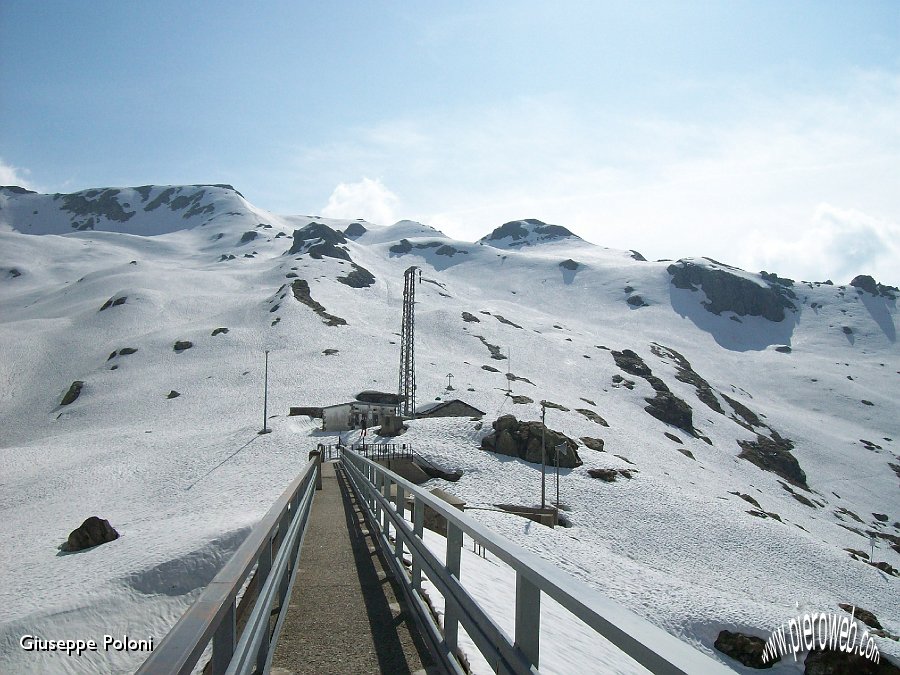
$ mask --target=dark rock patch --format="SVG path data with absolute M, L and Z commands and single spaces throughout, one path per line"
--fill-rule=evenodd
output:
M 213 330 L 211 335 L 216 336 L 220 334 L 227 334 L 229 331 L 229 329 L 224 327 L 220 327 Z
M 665 423 L 681 429 L 692 436 L 696 434 L 692 422 L 692 409 L 687 403 L 670 392 L 658 392 L 653 399 L 644 398 L 648 404 L 645 409 L 650 415 Z
M 590 405 L 595 406 L 596 406 L 596 403 L 593 401 L 589 399 L 583 397 L 579 397 L 580 399 L 581 400 Z
M 127 299 L 127 296 L 122 296 L 118 297 L 113 297 L 106 301 L 101 307 L 99 311 L 103 311 L 111 307 L 115 306 L 119 306 L 126 303 Z
M 489 365 L 484 365 L 480 367 L 485 371 L 497 373 L 500 372 L 498 369 Z
M 527 378 L 518 376 L 512 373 L 506 373 L 506 377 L 510 382 L 517 381 L 522 381 L 532 385 L 533 386 L 537 386 Z
M 339 353 L 339 350 L 334 348 L 328 348 L 321 352 L 325 355 L 335 355 Z
M 475 337 L 480 340 L 485 347 L 490 351 L 491 358 L 497 360 L 505 360 L 508 358 L 502 354 L 501 349 L 499 346 L 489 343 L 484 337 L 479 335 L 475 335 Z
M 693 369 L 689 361 L 682 354 L 672 349 L 654 342 L 651 346 L 651 351 L 661 358 L 670 358 L 675 361 L 676 369 L 676 379 L 695 387 L 699 399 L 711 409 L 720 414 L 725 414 L 709 383 Z
M 756 499 L 749 495 L 734 491 L 729 494 L 735 495 L 754 506 L 758 509 L 762 511 L 762 508 Z
M 462 312 L 462 317 L 465 322 L 474 323 L 480 323 L 480 319 L 468 312 Z
M 75 380 L 70 386 L 59 405 L 63 406 L 69 405 L 77 400 L 81 393 L 85 383 L 82 381 Z
M 352 270 L 346 276 L 338 277 L 337 281 L 353 288 L 365 288 L 374 284 L 376 280 L 374 276 L 366 269 L 352 262 Z
M 349 238 L 354 240 L 361 236 L 367 232 L 367 228 L 358 222 L 353 222 L 345 228 L 344 235 Z
M 874 404 L 870 401 L 862 398 L 861 403 L 868 406 L 874 406 Z
M 221 262 L 229 260 L 234 260 L 235 256 L 232 254 L 222 254 L 218 260 L 218 262 Z
M 534 402 L 532 398 L 522 395 L 511 395 L 514 404 L 529 404 Z
M 502 323 L 520 329 L 523 327 L 507 319 L 500 315 L 494 315 L 495 318 Z
M 871 627 L 880 630 L 884 629 L 878 620 L 874 613 L 859 607 L 846 603 L 839 603 L 840 608 L 849 613 L 854 614 L 856 618 Z
M 825 650 L 827 651 L 811 651 L 805 659 L 804 668 L 804 675 L 896 675 L 900 674 L 900 669 L 883 657 L 878 665 L 864 656 L 853 653 Z
M 686 448 L 678 447 L 677 450 L 687 457 L 693 460 L 695 459 L 695 458 L 692 452 Z
M 560 468 L 574 468 L 582 464 L 577 452 L 577 443 L 560 432 L 547 428 L 540 422 L 526 422 L 517 420 L 513 415 L 503 415 L 492 423 L 493 432 L 482 439 L 481 449 L 516 457 L 532 463 L 541 463 L 541 450 L 543 437 L 547 464 L 555 465 L 558 461 Z M 557 453 L 556 445 L 564 445 L 567 451 Z
M 445 256 L 448 257 L 452 257 L 457 254 L 462 254 L 467 255 L 469 252 L 446 244 L 439 247 L 435 250 L 435 255 Z
M 22 273 L 16 268 L 9 268 L 6 273 L 6 277 L 10 279 L 15 278 L 22 276 Z
M 69 534 L 66 542 L 60 546 L 60 550 L 67 552 L 76 552 L 97 546 L 114 540 L 119 537 L 119 533 L 112 527 L 108 521 L 92 515 L 84 521 L 81 525 Z
M 119 355 L 124 356 L 131 355 L 137 352 L 139 348 L 126 347 L 119 349 Z
M 192 342 L 187 340 L 182 341 L 176 341 L 173 346 L 174 351 L 179 353 L 191 348 L 194 346 Z
M 565 412 L 569 412 L 570 409 L 560 404 L 547 400 L 542 400 L 540 404 L 546 408 L 556 409 Z
M 897 296 L 900 291 L 897 287 L 877 283 L 874 278 L 868 275 L 859 275 L 850 282 L 850 285 L 860 290 L 866 291 L 873 295 L 880 295 L 891 300 L 896 300 Z
M 579 408 L 575 410 L 589 420 L 595 423 L 604 427 L 609 427 L 609 425 L 602 417 L 592 410 Z
M 309 307 L 321 317 L 328 326 L 338 326 L 347 324 L 345 319 L 329 314 L 321 304 L 311 298 L 309 285 L 307 281 L 303 279 L 296 279 L 291 283 L 291 288 L 293 295 L 296 300 Z
M 628 305 L 637 308 L 649 306 L 643 299 L 640 295 L 633 295 L 628 297 L 626 301 Z
M 571 259 L 566 260 L 559 263 L 559 267 L 563 269 L 571 271 L 575 271 L 579 267 L 579 263 Z
M 252 241 L 258 238 L 259 234 L 255 231 L 246 231 L 242 236 L 240 240 L 239 244 L 244 244 Z
M 769 282 L 763 286 L 729 271 L 687 261 L 681 260 L 666 269 L 672 277 L 671 283 L 677 288 L 690 290 L 703 289 L 707 299 L 702 304 L 706 310 L 717 315 L 727 310 L 741 316 L 761 316 L 771 321 L 780 322 L 785 318 L 785 310 L 796 310 L 796 306 L 790 301 L 796 298 L 795 293 L 789 288 L 778 283 Z
M 351 260 L 345 246 L 347 240 L 344 234 L 320 223 L 313 222 L 293 232 L 293 243 L 286 253 L 292 255 L 305 253 L 316 259 L 328 257 L 347 261 Z
M 757 433 L 757 441 L 739 440 L 738 443 L 742 450 L 739 454 L 739 458 L 747 460 L 763 470 L 772 472 L 796 486 L 809 490 L 806 480 L 806 475 L 795 458 L 790 452 L 793 448 L 793 443 L 788 439 L 783 438 L 774 431 L 771 439 Z
M 590 437 L 585 436 L 580 438 L 583 444 L 588 448 L 595 451 L 604 452 L 604 440 L 602 439 Z
M 851 511 L 843 507 L 840 507 L 835 510 L 835 514 L 839 516 L 842 514 L 850 517 L 855 520 L 861 524 L 864 524 L 864 522 L 858 515 Z
M 886 514 L 875 513 L 871 514 L 875 517 L 875 519 L 881 522 L 886 522 L 890 519 L 889 518 Z
M 791 347 L 786 345 L 781 345 L 783 346 L 777 346 L 775 349 L 776 352 L 782 353 L 789 354 L 793 351 Z
M 767 661 L 763 661 L 763 652 L 765 648 L 765 640 L 761 638 L 727 630 L 722 630 L 714 642 L 714 647 L 719 651 L 746 666 L 758 669 L 770 668 L 780 657 Z
M 644 363 L 643 359 L 630 349 L 625 349 L 620 352 L 614 350 L 611 352 L 617 366 L 622 370 L 629 374 L 639 377 L 646 378 L 652 374 L 651 369 Z
M 682 444 L 683 444 L 683 442 L 680 438 L 673 434 L 669 432 L 664 432 L 664 435 L 671 440 L 672 440 L 677 443 Z
M 593 468 L 588 470 L 588 475 L 593 478 L 602 480 L 606 482 L 615 482 L 618 475 L 618 471 L 614 469 Z
M 630 257 L 635 260 L 643 262 L 646 262 L 647 260 L 642 254 L 635 250 L 630 250 L 631 255 Z
M 166 398 L 169 399 L 173 399 L 178 397 L 181 395 L 179 391 L 174 390 L 170 390 L 170 391 Z
M 629 390 L 633 390 L 635 383 L 634 381 L 623 378 L 620 374 L 616 374 L 612 376 L 613 387 L 618 387 L 620 384 Z

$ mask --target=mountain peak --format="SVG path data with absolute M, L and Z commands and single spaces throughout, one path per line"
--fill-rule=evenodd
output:
M 531 218 L 507 222 L 494 230 L 478 242 L 500 248 L 515 248 L 570 239 L 580 241 L 581 239 L 566 228 L 558 225 L 547 224 L 539 220 Z

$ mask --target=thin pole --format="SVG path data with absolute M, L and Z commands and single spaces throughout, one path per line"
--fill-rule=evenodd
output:
M 559 446 L 555 447 L 556 461 L 556 503 L 557 517 L 558 519 L 559 503 L 559 489 L 560 485 L 559 480 L 560 475 L 559 472 Z
M 545 415 L 546 409 L 544 400 L 541 402 L 542 412 L 542 462 L 541 485 L 541 508 L 544 509 L 546 505 L 545 502 Z
M 270 431 L 267 427 L 267 400 L 268 378 L 268 356 L 269 352 L 267 349 L 265 353 L 264 398 L 263 428 L 262 427 L 261 434 L 268 433 Z

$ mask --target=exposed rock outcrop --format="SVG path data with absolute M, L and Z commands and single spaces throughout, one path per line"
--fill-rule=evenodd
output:
M 119 533 L 110 525 L 109 521 L 92 515 L 84 521 L 81 525 L 70 533 L 66 542 L 59 549 L 66 552 L 74 552 L 82 550 L 115 540 L 119 537 Z
M 672 277 L 671 282 L 676 288 L 691 290 L 702 289 L 707 298 L 703 305 L 711 313 L 720 314 L 724 311 L 730 311 L 740 316 L 761 316 L 771 321 L 779 322 L 785 319 L 785 310 L 797 310 L 792 300 L 796 298 L 796 294 L 787 286 L 769 281 L 763 285 L 719 267 L 683 260 L 668 266 L 667 270 Z
M 70 387 L 64 396 L 60 404 L 62 406 L 70 405 L 72 403 L 79 397 L 85 382 L 75 380 L 70 386 Z
M 482 438 L 481 449 L 519 458 L 532 463 L 541 463 L 541 450 L 543 437 L 547 464 L 555 466 L 557 461 L 556 445 L 565 444 L 566 450 L 558 455 L 559 466 L 563 468 L 574 468 L 583 464 L 577 453 L 577 443 L 560 432 L 547 428 L 539 421 L 520 421 L 510 414 L 500 417 L 491 424 L 494 432 Z
M 717 650 L 738 661 L 745 666 L 758 669 L 771 668 L 781 657 L 765 662 L 763 660 L 763 652 L 765 648 L 765 641 L 761 638 L 727 630 L 722 630 L 715 641 L 714 646 Z
M 296 300 L 309 307 L 325 320 L 323 322 L 330 326 L 338 326 L 347 324 L 345 319 L 329 314 L 321 304 L 311 298 L 309 285 L 307 281 L 303 279 L 296 279 L 291 283 L 291 288 L 293 295 Z
M 286 254 L 293 255 L 306 253 L 316 260 L 324 257 L 328 257 L 350 261 L 350 257 L 345 246 L 347 240 L 343 233 L 336 231 L 321 223 L 313 222 L 293 232 L 293 243 Z

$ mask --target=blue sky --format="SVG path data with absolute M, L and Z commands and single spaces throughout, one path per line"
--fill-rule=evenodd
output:
M 900 2 L 334 2 L 4 2 L 0 11 L 0 183 L 18 182 L 42 191 L 71 191 L 95 186 L 228 182 L 258 206 L 278 212 L 368 219 L 387 224 L 403 217 L 427 222 L 460 239 L 474 240 L 509 219 L 532 217 L 564 225 L 596 244 L 641 250 L 649 259 L 706 255 L 757 271 L 763 268 L 799 278 L 847 280 L 860 271 L 900 284 Z

